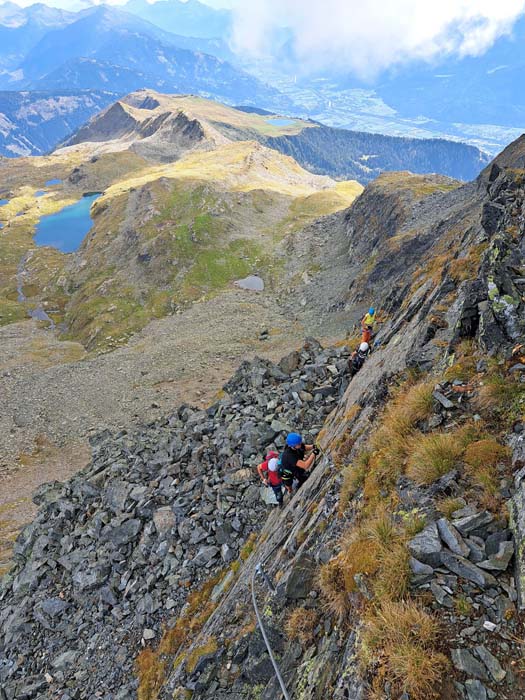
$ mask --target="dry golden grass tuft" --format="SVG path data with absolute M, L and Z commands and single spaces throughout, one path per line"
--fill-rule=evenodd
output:
M 341 544 L 341 552 L 338 558 L 346 592 L 351 594 L 358 593 L 357 576 L 364 577 L 367 585 L 371 590 L 375 600 L 398 600 L 407 593 L 410 579 L 409 556 L 405 541 L 405 535 L 386 508 L 380 508 L 373 517 L 366 518 L 360 525 L 344 537 Z M 350 594 L 346 599 L 351 601 Z
M 339 555 L 319 567 L 317 578 L 317 583 L 321 591 L 324 607 L 329 613 L 334 615 L 340 621 L 344 621 L 350 610 L 350 599 L 345 586 L 344 569 L 344 565 L 341 556 Z
M 407 692 L 413 700 L 422 700 L 438 697 L 439 687 L 448 666 L 448 660 L 436 650 L 440 635 L 440 629 L 437 619 L 428 613 L 416 602 L 401 602 L 383 601 L 379 607 L 370 609 L 365 616 L 360 655 L 361 662 L 366 666 L 380 663 L 374 684 L 374 689 L 377 693 L 387 678 L 393 685 L 396 693 Z
M 285 624 L 285 632 L 289 639 L 300 641 L 304 646 L 311 644 L 315 638 L 315 630 L 318 624 L 319 618 L 317 611 L 303 607 L 299 607 L 291 612 Z
M 487 438 L 470 443 L 465 450 L 464 460 L 467 467 L 474 471 L 482 467 L 495 467 L 502 462 L 508 462 L 510 455 L 508 447 L 502 445 L 492 438 Z
M 498 371 L 491 374 L 487 375 L 475 398 L 475 404 L 480 411 L 486 412 L 493 417 L 497 415 L 516 417 L 523 412 L 523 405 L 525 401 L 525 387 L 516 376 L 506 375 Z
M 453 497 L 446 497 L 437 502 L 437 508 L 443 515 L 449 519 L 451 519 L 453 513 L 462 508 L 466 503 L 461 499 Z
M 393 543 L 389 548 L 382 548 L 379 558 L 379 568 L 376 576 L 372 584 L 372 587 L 375 599 L 380 601 L 389 600 L 401 600 L 408 594 L 410 582 L 411 574 L 409 563 L 410 556 L 406 546 L 403 542 L 399 541 Z
M 449 269 L 450 275 L 456 282 L 461 282 L 469 279 L 473 279 L 476 277 L 483 253 L 486 249 L 488 245 L 487 243 L 481 243 L 480 245 L 474 246 L 468 251 L 467 255 L 461 258 L 457 258 L 451 261 Z
M 404 472 L 410 449 L 410 439 L 418 433 L 417 426 L 431 415 L 433 408 L 433 395 L 434 381 L 412 379 L 397 390 L 382 416 L 380 426 L 369 442 L 370 455 L 363 486 L 363 493 L 367 510 L 373 513 L 376 504 L 384 500 L 393 490 L 398 477 Z
M 452 433 L 435 433 L 426 435 L 418 436 L 412 439 L 411 452 L 408 462 L 407 475 L 418 484 L 430 484 L 453 469 L 461 457 L 463 449 L 456 436 Z
M 497 466 L 502 463 L 507 463 L 510 456 L 508 448 L 500 444 L 492 438 L 486 438 L 469 444 L 465 451 L 464 459 L 466 472 L 473 484 L 481 488 L 483 492 L 484 498 L 489 500 L 497 498 L 499 490 L 499 476 Z
M 447 380 L 452 381 L 457 380 L 468 381 L 476 375 L 477 360 L 475 354 L 475 344 L 471 339 L 462 341 L 455 347 L 451 365 L 447 369 L 444 375 Z
M 345 467 L 343 471 L 343 479 L 340 491 L 338 509 L 339 515 L 343 516 L 350 501 L 364 484 L 365 478 L 369 468 L 370 454 L 367 450 L 362 450 L 352 464 Z

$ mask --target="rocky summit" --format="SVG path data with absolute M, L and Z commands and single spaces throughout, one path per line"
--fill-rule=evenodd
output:
M 525 137 L 511 145 L 471 183 L 406 173 L 386 174 L 368 186 L 352 206 L 309 219 L 286 239 L 286 257 L 276 295 L 298 348 L 277 363 L 258 358 L 243 363 L 216 398 L 205 407 L 178 406 L 123 430 L 92 434 L 89 466 L 68 480 L 40 486 L 34 497 L 39 513 L 15 540 L 12 568 L 4 575 L 0 595 L 0 683 L 2 700 L 68 698 L 212 700 L 271 700 L 282 693 L 268 646 L 290 697 L 300 700 L 381 698 L 387 700 L 519 700 L 525 693 L 523 670 L 524 551 L 525 321 L 523 290 L 525 275 Z M 281 450 L 290 429 L 319 444 L 320 453 L 307 481 L 276 508 L 254 470 L 269 448 Z M 378 311 L 374 347 L 362 368 L 350 379 L 347 360 L 361 336 L 344 333 L 372 302 Z M 277 179 L 264 146 L 242 143 L 243 163 L 272 189 Z M 298 320 L 331 329 L 340 339 L 326 348 L 311 338 L 302 343 Z M 185 155 L 188 165 L 221 168 L 216 149 Z M 307 185 L 295 166 L 286 161 L 289 193 Z M 241 190 L 238 161 L 224 176 L 235 193 Z M 136 171 L 125 187 L 130 196 L 147 185 Z M 174 177 L 181 162 L 168 164 Z M 265 328 L 258 342 L 272 334 Z

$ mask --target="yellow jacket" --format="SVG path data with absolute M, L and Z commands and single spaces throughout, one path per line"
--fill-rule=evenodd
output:
M 362 326 L 373 326 L 375 322 L 375 314 L 371 315 L 370 313 L 367 313 L 362 320 Z

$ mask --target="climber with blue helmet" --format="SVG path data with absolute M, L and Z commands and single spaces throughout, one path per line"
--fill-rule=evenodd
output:
M 298 481 L 298 488 L 305 482 L 309 475 L 309 471 L 313 465 L 316 457 L 319 453 L 319 448 L 312 444 L 308 445 L 303 443 L 303 439 L 300 434 L 293 432 L 287 436 L 285 449 L 280 458 L 280 467 L 283 483 L 288 492 L 291 494 L 294 480 Z M 306 452 L 308 455 L 305 459 Z
M 362 338 L 361 339 L 362 343 L 369 343 L 373 337 L 374 333 L 374 325 L 376 321 L 376 312 L 374 307 L 370 307 L 367 314 L 362 318 L 361 323 Z

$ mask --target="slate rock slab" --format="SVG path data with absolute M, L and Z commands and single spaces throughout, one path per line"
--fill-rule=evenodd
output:
M 444 566 L 454 573 L 461 577 L 474 583 L 483 588 L 493 586 L 497 586 L 497 580 L 490 574 L 464 558 L 449 552 L 443 551 L 441 556 L 441 560 Z
M 505 541 L 500 543 L 498 553 L 479 563 L 479 567 L 487 570 L 502 571 L 506 570 L 514 553 L 514 544 L 510 541 Z
M 485 527 L 493 521 L 493 515 L 486 511 L 473 514 L 453 521 L 454 527 L 464 536 L 478 529 Z
M 508 503 L 510 520 L 509 524 L 514 538 L 515 546 L 515 577 L 518 596 L 518 606 L 520 610 L 525 609 L 525 484 L 521 482 L 518 489 Z
M 286 583 L 285 594 L 287 597 L 295 600 L 303 599 L 308 596 L 312 588 L 316 570 L 316 565 L 314 559 L 307 555 L 301 555 L 297 560 Z
M 408 546 L 410 552 L 415 559 L 430 566 L 436 567 L 440 565 L 441 561 L 441 556 L 442 546 L 438 531 L 437 525 L 434 521 L 427 526 L 411 540 L 409 541 Z
M 473 656 L 471 652 L 464 648 L 454 648 L 451 652 L 452 661 L 455 667 L 469 676 L 479 679 L 486 680 L 488 679 L 488 675 L 485 666 Z
M 444 543 L 447 545 L 452 552 L 465 558 L 468 558 L 470 551 L 468 547 L 455 527 L 446 518 L 442 518 L 437 521 L 437 526 L 439 534 Z
M 500 683 L 505 679 L 506 673 L 502 668 L 497 658 L 483 645 L 479 645 L 474 648 L 477 655 L 482 661 L 487 668 L 492 678 L 495 682 Z

